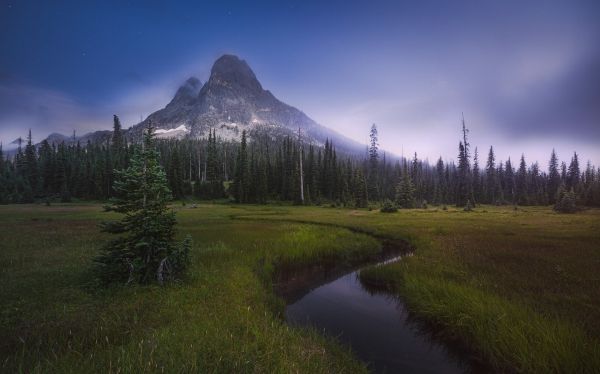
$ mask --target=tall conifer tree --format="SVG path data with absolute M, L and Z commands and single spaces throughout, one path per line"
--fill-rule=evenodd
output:
M 379 168 L 378 139 L 378 132 L 376 124 L 372 124 L 369 136 L 370 140 L 369 153 L 368 186 L 368 194 L 371 201 L 375 201 L 379 199 L 378 173 L 379 171 L 378 166 Z
M 553 148 L 551 155 L 548 169 L 549 169 L 547 185 L 548 195 L 550 203 L 555 203 L 557 197 L 557 193 L 559 188 L 561 184 L 561 178 L 559 170 L 559 163 L 558 158 L 554 149 Z
M 411 179 L 410 173 L 405 169 L 402 174 L 401 179 L 397 185 L 396 189 L 396 193 L 395 200 L 398 207 L 408 209 L 415 207 L 414 186 Z
M 155 281 L 161 283 L 178 277 L 187 265 L 191 241 L 188 237 L 179 247 L 174 244 L 175 224 L 175 213 L 167 208 L 167 204 L 171 197 L 165 173 L 159 163 L 159 155 L 154 142 L 154 130 L 150 126 L 145 130 L 142 148 L 136 150 L 127 169 L 116 172 L 114 187 L 116 195 L 107 209 L 125 215 L 121 220 L 102 223 L 103 231 L 119 235 L 117 239 L 110 241 L 102 250 L 102 254 L 95 259 L 99 277 L 104 282 L 149 283 Z

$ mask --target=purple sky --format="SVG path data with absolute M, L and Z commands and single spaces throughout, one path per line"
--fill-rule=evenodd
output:
M 318 122 L 365 143 L 371 123 L 378 123 L 381 146 L 395 153 L 409 155 L 416 151 L 422 158 L 456 159 L 462 111 L 471 130 L 471 142 L 485 158 L 490 145 L 494 145 L 498 159 L 518 159 L 523 151 L 529 164 L 537 159 L 544 168 L 554 146 L 562 160 L 568 160 L 576 149 L 583 159 L 600 165 L 600 1 L 417 1 L 389 1 L 278 1 L 254 3 L 229 1 L 189 2 L 101 2 L 93 6 L 74 1 L 45 2 L 3 1 L 0 6 L 0 139 L 5 145 L 31 128 L 37 141 L 52 132 L 71 133 L 74 128 L 79 133 L 112 127 L 112 114 L 119 114 L 127 127 L 166 104 L 184 79 L 194 74 L 205 82 L 213 61 L 223 53 L 235 53 L 248 62 L 265 88 L 270 90 L 281 100 L 302 110 Z

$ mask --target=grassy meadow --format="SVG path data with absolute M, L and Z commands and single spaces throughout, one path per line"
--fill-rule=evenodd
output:
M 96 288 L 91 270 L 92 259 L 109 236 L 99 232 L 98 223 L 112 216 L 93 204 L 0 206 L 0 298 L 2 302 L 0 321 L 0 372 L 363 372 L 368 370 L 348 349 L 313 331 L 288 327 L 281 316 L 285 304 L 272 293 L 271 280 L 278 268 L 298 267 L 329 261 L 356 263 L 381 251 L 380 238 L 408 240 L 415 254 L 391 265 L 369 268 L 361 273 L 361 278 L 401 296 L 416 316 L 436 326 L 446 338 L 464 344 L 498 370 L 529 372 L 596 372 L 600 366 L 600 210 L 588 210 L 572 215 L 558 215 L 549 208 L 480 207 L 469 213 L 454 209 L 409 210 L 386 214 L 375 211 L 317 207 L 200 205 L 195 209 L 176 205 L 179 235 L 191 234 L 194 240 L 191 266 L 184 282 L 167 286 Z

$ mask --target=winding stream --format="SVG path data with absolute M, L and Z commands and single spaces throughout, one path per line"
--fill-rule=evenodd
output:
M 342 343 L 349 345 L 356 356 L 367 364 L 371 371 L 393 373 L 399 372 L 416 373 L 459 373 L 480 371 L 469 362 L 467 356 L 456 352 L 435 338 L 411 318 L 402 301 L 392 295 L 366 288 L 358 278 L 359 268 L 340 274 L 340 270 L 328 269 L 320 267 L 294 274 L 279 283 L 278 293 L 286 302 L 285 319 L 292 326 L 312 327 L 338 339 Z M 378 263 L 401 260 L 397 253 L 386 260 Z

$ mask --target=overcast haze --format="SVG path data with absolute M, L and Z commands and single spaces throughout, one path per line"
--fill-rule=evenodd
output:
M 370 123 L 378 124 L 382 148 L 398 154 L 418 153 L 422 158 L 451 160 L 456 158 L 461 115 L 464 111 L 473 146 L 478 146 L 484 159 L 491 144 L 497 151 L 497 159 L 517 158 L 524 152 L 528 163 L 538 160 L 544 168 L 554 146 L 562 160 L 568 160 L 576 149 L 584 161 L 600 164 L 600 1 L 334 1 L 323 4 L 317 1 L 227 2 L 104 1 L 92 6 L 76 1 L 2 1 L 0 15 L 0 139 L 5 145 L 31 128 L 37 142 L 52 132 L 69 134 L 75 129 L 78 134 L 112 127 L 112 114 L 119 114 L 126 128 L 166 104 L 187 77 L 194 75 L 205 83 L 213 61 L 223 53 L 234 53 L 247 61 L 264 87 L 281 100 L 300 109 L 318 122 L 366 144 Z

